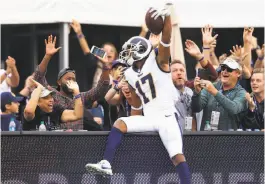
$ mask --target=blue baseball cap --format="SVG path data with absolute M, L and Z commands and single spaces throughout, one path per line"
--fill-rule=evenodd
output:
M 122 65 L 126 67 L 127 67 L 127 65 L 123 60 L 117 59 L 119 60 L 114 60 L 112 63 L 112 70 L 116 65 L 120 64 L 118 65 Z
M 5 92 L 1 93 L 1 106 L 8 104 L 11 104 L 11 102 L 17 102 L 15 103 L 20 102 L 23 100 L 23 97 L 16 97 L 10 92 Z

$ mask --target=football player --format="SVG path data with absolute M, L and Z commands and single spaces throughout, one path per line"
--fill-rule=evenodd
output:
M 123 46 L 120 55 L 122 59 L 126 61 L 131 67 L 125 71 L 125 77 L 129 84 L 129 87 L 133 89 L 131 93 L 133 99 L 131 104 L 132 116 L 119 118 L 115 123 L 109 135 L 104 155 L 103 160 L 95 164 L 89 163 L 85 166 L 88 171 L 93 173 L 97 173 L 105 175 L 113 175 L 111 165 L 117 148 L 120 144 L 124 133 L 139 132 L 158 132 L 161 139 L 165 147 L 166 148 L 180 178 L 181 184 L 190 184 L 190 172 L 183 153 L 182 146 L 182 140 L 181 129 L 178 122 L 174 101 L 176 95 L 170 72 L 169 61 L 170 54 L 171 24 L 170 14 L 168 9 L 164 8 L 161 12 L 154 9 L 149 10 L 153 13 L 151 17 L 155 19 L 160 16 L 164 16 L 164 27 L 162 31 L 162 36 L 159 45 L 158 56 L 156 57 L 151 44 L 148 40 L 142 37 L 138 36 L 133 37 L 126 42 Z M 144 116 L 140 115 L 143 108 Z

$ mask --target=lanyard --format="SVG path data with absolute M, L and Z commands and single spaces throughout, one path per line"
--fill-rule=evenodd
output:
M 257 101 L 254 95 L 253 96 L 253 100 L 255 104 L 255 107 L 254 112 L 255 116 L 259 123 L 264 122 L 264 118 L 263 115 L 260 115 L 259 110 L 259 106 Z

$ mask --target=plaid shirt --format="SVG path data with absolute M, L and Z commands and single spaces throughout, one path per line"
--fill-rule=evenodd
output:
M 45 77 L 46 72 L 42 74 L 39 70 L 39 65 L 34 73 L 34 79 L 40 83 L 45 87 L 50 90 L 55 92 L 53 96 L 54 100 L 54 106 L 60 106 L 66 109 L 74 109 L 74 99 L 68 97 L 63 95 L 56 89 L 50 86 L 47 81 Z M 105 80 L 101 77 L 96 87 L 91 89 L 91 90 L 85 92 L 81 92 L 81 97 L 84 107 L 87 106 L 92 105 L 93 102 L 100 99 L 104 97 L 108 90 L 109 84 L 109 79 Z M 82 119 L 77 121 L 72 122 L 68 122 L 61 124 L 61 128 L 64 129 L 82 130 L 83 128 L 83 121 Z

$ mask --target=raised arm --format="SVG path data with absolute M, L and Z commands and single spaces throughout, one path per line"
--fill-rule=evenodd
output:
M 80 23 L 76 20 L 73 20 L 71 24 L 70 24 L 73 29 L 75 32 L 77 37 L 82 50 L 85 55 L 89 53 L 90 53 L 90 49 L 83 33 L 82 30 Z
M 209 25 L 206 25 L 205 27 L 201 29 L 203 41 L 203 54 L 206 60 L 207 60 L 213 65 L 218 66 L 219 64 L 218 62 L 214 63 L 211 62 L 211 58 L 210 54 L 212 45 L 215 43 L 216 43 L 216 39 L 218 35 L 217 34 L 213 36 L 212 35 L 213 27 Z
M 43 59 L 39 65 L 39 69 L 40 73 L 44 75 L 47 69 L 47 67 L 49 63 L 49 62 L 54 54 L 58 52 L 61 48 L 62 47 L 56 48 L 55 49 L 56 41 L 56 35 L 53 39 L 53 37 L 51 34 L 49 37 L 48 35 L 48 40 L 45 39 L 46 53 Z
M 141 32 L 140 32 L 139 36 L 143 37 L 147 37 L 146 36 L 148 32 L 148 29 L 146 25 L 147 24 L 142 24 L 141 28 Z
M 150 10 L 150 13 L 152 13 L 151 17 L 155 19 L 156 19 L 160 16 L 162 16 L 164 19 L 164 26 L 162 32 L 161 40 L 158 47 L 158 54 L 157 61 L 160 67 L 163 71 L 170 71 L 169 67 L 170 49 L 170 44 L 172 28 L 170 15 L 169 4 L 168 7 L 166 7 L 160 11 L 154 9 Z M 172 5 L 171 3 L 170 5 Z
M 85 102 L 90 101 L 96 101 L 104 97 L 106 94 L 109 88 L 110 80 L 109 75 L 111 62 L 110 64 L 108 60 L 105 56 L 105 58 L 101 58 L 97 56 L 96 56 L 103 64 L 103 71 L 101 75 L 100 79 L 97 84 L 97 86 L 88 91 L 84 92 L 81 93 L 81 97 L 84 104 L 88 104 Z
M 250 70 L 248 71 L 252 71 L 251 62 L 252 57 L 251 53 L 252 45 L 253 34 L 254 28 L 252 27 L 248 27 L 250 28 L 245 27 L 244 30 L 243 35 L 244 49 L 244 53 L 250 53 L 244 58 L 243 62 L 245 66 Z
M 255 63 L 254 68 L 264 68 L 264 45 L 263 43 L 262 49 L 256 49 L 257 59 Z
M 81 100 L 81 96 L 77 82 L 71 81 L 67 81 L 67 83 L 66 84 L 69 89 L 73 91 L 74 99 L 74 110 L 64 110 L 61 117 L 61 121 L 64 122 L 69 122 L 78 120 L 82 118 L 83 116 L 83 104 Z
M 10 70 L 11 76 L 6 78 L 6 81 L 9 86 L 13 87 L 17 87 L 19 85 L 20 77 L 16 67 L 16 63 L 15 59 L 9 56 L 8 55 L 8 59 L 6 61 L 7 66 L 7 70 Z
M 242 69 L 242 77 L 245 79 L 249 79 L 251 77 L 251 73 L 249 69 L 245 64 L 243 61 L 245 57 L 246 58 L 249 53 L 244 53 L 242 48 L 240 47 L 242 46 L 235 45 L 237 46 L 233 46 L 233 50 L 230 50 L 230 52 L 236 61 L 241 65 Z
M 170 10 L 171 18 L 172 27 L 171 44 L 171 48 L 170 46 L 171 54 L 171 60 L 179 60 L 185 63 L 184 52 L 182 44 L 182 40 L 180 28 L 179 23 L 179 18 L 176 13 L 177 11 L 174 5 L 170 5 L 169 10 Z
M 40 96 L 42 91 L 44 87 L 39 83 L 32 79 L 31 80 L 31 81 L 37 88 L 32 92 L 31 97 L 26 106 L 24 110 L 24 117 L 27 121 L 31 121 L 35 117 L 35 113 Z

